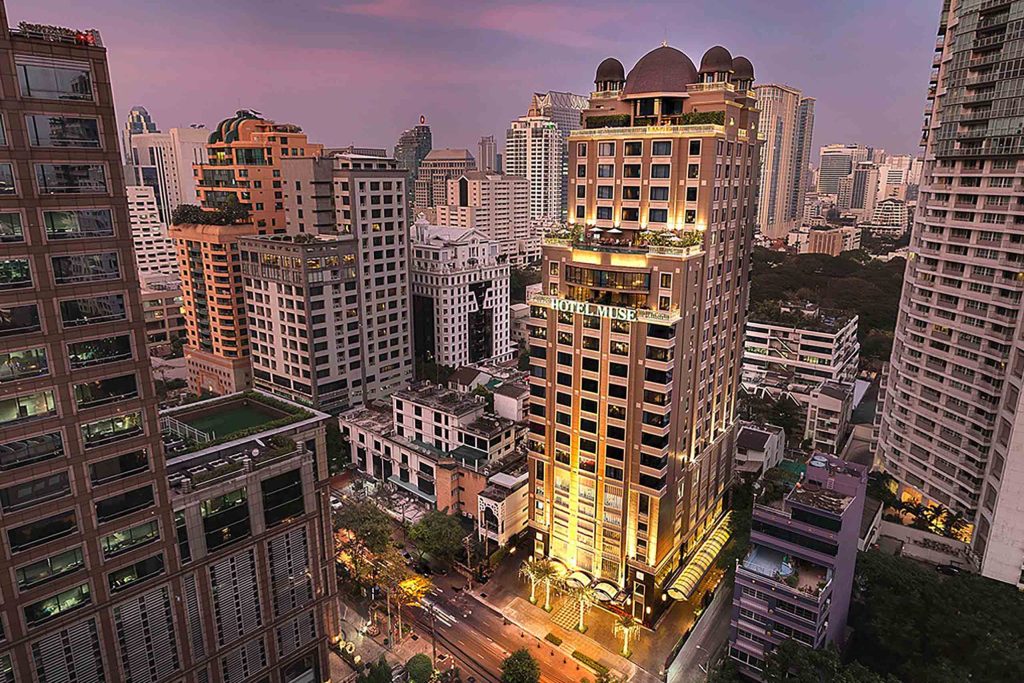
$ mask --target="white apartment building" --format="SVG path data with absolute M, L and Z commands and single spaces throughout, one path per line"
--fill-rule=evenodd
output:
M 434 226 L 420 218 L 413 226 L 411 240 L 412 259 L 411 268 L 413 315 L 415 321 L 414 346 L 417 357 L 449 367 L 457 367 L 484 360 L 507 361 L 515 355 L 510 338 L 510 314 L 509 301 L 510 267 L 498 244 L 478 231 L 468 228 Z
M 858 316 L 834 312 L 820 311 L 816 306 L 784 304 L 775 309 L 764 307 L 752 307 L 747 319 L 742 373 L 744 388 L 748 390 L 765 390 L 774 395 L 799 388 L 798 393 L 805 394 L 823 382 L 852 383 L 856 376 L 859 359 L 859 343 L 857 339 Z
M 524 177 L 496 173 L 469 172 L 448 181 L 447 204 L 436 206 L 436 225 L 474 229 L 499 245 L 500 253 L 506 257 L 512 265 L 522 266 L 540 259 L 541 239 L 537 225 L 530 217 L 530 182 Z
M 581 114 L 589 105 L 589 97 L 567 92 L 550 91 L 542 93 L 533 93 L 527 115 L 533 117 L 545 117 L 554 122 L 562 137 L 561 165 L 560 174 L 561 182 L 559 211 L 557 215 L 560 219 L 565 216 L 568 204 L 568 137 L 571 132 L 581 128 Z
M 488 478 L 488 485 L 478 496 L 477 534 L 481 540 L 488 539 L 503 547 L 526 529 L 528 521 L 529 496 L 528 491 L 529 475 L 525 468 L 511 473 L 499 472 Z
M 804 436 L 811 449 L 834 455 L 841 455 L 851 432 L 850 421 L 853 408 L 853 385 L 830 382 L 824 382 L 812 390 L 807 407 Z
M 1024 201 L 1019 190 L 1024 182 L 1023 137 L 1016 114 L 1024 79 L 1017 70 L 1016 18 L 1024 12 L 1024 0 L 969 3 L 955 0 L 942 8 L 925 124 L 925 163 L 913 228 L 889 371 L 880 399 L 878 455 L 886 470 L 900 481 L 902 496 L 944 505 L 963 514 L 971 523 L 970 542 L 984 576 L 1024 587 L 1024 276 Z
M 349 378 L 347 403 L 352 405 L 385 397 L 409 384 L 413 379 L 412 331 L 408 266 L 406 172 L 392 159 L 357 154 L 336 153 L 319 158 L 291 158 L 282 160 L 283 198 L 288 233 L 303 232 L 353 240 L 356 278 L 344 281 L 341 291 L 332 291 L 329 305 L 344 310 L 339 314 L 345 322 L 328 328 L 326 334 L 337 337 L 346 351 L 333 362 L 345 365 Z M 312 324 L 318 325 L 317 316 L 327 314 L 308 309 L 306 313 L 296 311 L 295 316 L 312 317 Z
M 128 182 L 137 185 L 145 185 L 153 188 L 161 222 L 170 225 L 172 212 L 179 204 L 198 204 L 196 191 L 197 183 L 192 164 L 207 162 L 206 146 L 211 131 L 201 128 L 172 128 L 166 132 L 133 134 L 130 138 L 130 148 L 127 153 L 129 159 Z
M 512 122 L 507 130 L 504 163 L 505 172 L 509 175 L 524 177 L 529 181 L 529 215 L 533 222 L 563 218 L 562 203 L 562 159 L 564 140 L 555 122 L 546 117 L 524 116 Z
M 468 150 L 444 148 L 430 151 L 420 163 L 414 183 L 414 209 L 420 211 L 450 203 L 448 195 L 448 181 L 476 169 L 476 161 Z
M 168 236 L 166 224 L 161 221 L 153 187 L 138 185 L 129 185 L 127 189 L 128 207 L 136 266 L 141 276 L 164 275 L 169 276 L 178 274 L 177 255 L 173 240 Z
M 758 477 L 782 462 L 786 449 L 786 433 L 780 426 L 745 422 L 739 424 L 736 441 L 736 470 L 738 474 Z
M 869 224 L 867 223 L 862 226 L 870 231 L 872 235 L 887 235 L 899 237 L 905 234 L 909 228 L 909 210 L 905 201 L 890 197 L 877 202 Z

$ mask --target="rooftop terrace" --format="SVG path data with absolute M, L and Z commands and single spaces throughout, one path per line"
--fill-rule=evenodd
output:
M 742 561 L 742 568 L 760 575 L 786 584 L 790 587 L 812 596 L 818 596 L 827 585 L 830 578 L 830 571 L 826 568 L 760 545 L 754 545 Z
M 399 399 L 405 400 L 432 408 L 438 411 L 461 416 L 483 408 L 483 404 L 475 395 L 462 393 L 429 383 L 422 383 L 417 386 L 395 392 L 394 396 Z

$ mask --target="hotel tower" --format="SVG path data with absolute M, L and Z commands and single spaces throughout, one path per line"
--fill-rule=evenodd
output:
M 530 419 L 530 492 L 534 555 L 552 558 L 578 581 L 592 585 L 603 600 L 622 606 L 650 626 L 672 600 L 690 599 L 721 546 L 734 445 L 736 395 L 740 373 L 759 160 L 759 139 L 752 63 L 717 46 L 706 52 L 698 69 L 684 53 L 664 45 L 644 56 L 627 75 L 616 58 L 602 61 L 580 128 L 569 135 L 569 223 L 548 233 L 542 250 L 543 291 L 532 299 L 529 333 L 531 388 Z

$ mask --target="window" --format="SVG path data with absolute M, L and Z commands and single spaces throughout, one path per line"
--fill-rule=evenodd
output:
M 582 178 L 586 177 L 586 164 L 577 164 L 577 170 L 576 174 L 578 178 Z
M 148 458 L 145 448 L 89 464 L 91 484 L 96 486 L 126 478 L 134 474 L 148 470 Z
M 24 242 L 24 235 L 21 214 L 17 212 L 11 212 L 7 213 L 0 213 L 0 243 L 11 242 Z
M 666 164 L 651 164 L 651 178 L 666 179 L 670 177 L 670 165 Z
M 4 353 L 0 353 L 0 383 L 21 379 L 46 375 L 49 371 L 45 347 L 39 347 Z
M 86 583 L 35 603 L 27 605 L 24 609 L 25 618 L 30 626 L 34 626 L 61 615 L 87 605 L 91 603 L 91 599 L 89 587 Z
M 251 534 L 246 488 L 241 488 L 220 496 L 202 501 L 200 508 L 208 550 L 212 551 L 247 537 Z
M 26 395 L 0 399 L 0 425 L 18 421 L 41 417 L 45 417 L 57 414 L 52 390 L 44 390 Z
M 115 519 L 152 505 L 154 501 L 152 485 L 139 488 L 98 501 L 95 505 L 98 521 L 102 523 Z
M 70 486 L 68 474 L 64 471 L 41 478 L 20 483 L 0 489 L 0 506 L 6 514 L 31 507 L 38 504 L 70 494 Z
M 268 528 L 283 522 L 305 515 L 301 471 L 297 469 L 265 480 L 261 483 L 265 521 Z
M 631 208 L 625 206 L 622 210 L 621 220 L 629 222 L 635 222 L 639 220 L 639 209 L 635 207 Z
M 640 187 L 633 185 L 623 185 L 621 189 L 622 191 L 622 198 L 625 200 L 640 200 Z
M 599 185 L 597 188 L 597 199 L 612 199 L 614 190 L 613 186 L 607 185 Z
M 577 156 L 587 156 L 587 143 L 577 143 Z
M 649 208 L 649 222 L 654 223 L 667 223 L 668 214 L 667 209 L 663 209 Z
M 17 581 L 19 589 L 24 590 L 47 582 L 51 580 L 73 572 L 84 566 L 84 558 L 80 548 L 74 548 L 21 567 L 16 570 Z
M 72 239 L 113 236 L 114 232 L 112 215 L 110 209 L 81 209 L 75 210 L 43 211 L 45 229 L 48 239 Z
M 77 521 L 73 509 L 8 530 L 8 537 L 12 550 L 16 552 L 27 549 L 58 538 L 77 532 L 78 528 Z
M 120 275 L 118 263 L 118 256 L 116 252 L 97 254 L 62 256 L 52 257 L 55 284 L 62 284 L 90 282 L 119 279 Z
M 73 299 L 60 301 L 60 312 L 64 327 L 72 327 L 127 319 L 127 316 L 123 294 L 114 294 L 82 299 Z
M 101 537 L 101 547 L 105 558 L 109 558 L 129 549 L 141 546 L 159 539 L 159 527 L 157 521 L 150 521 Z
M 164 559 L 162 553 L 144 559 L 108 574 L 108 584 L 111 592 L 120 591 L 140 581 L 163 574 L 164 570 Z
M 611 156 L 615 156 L 615 142 L 598 142 L 598 155 L 604 157 Z
M 21 95 L 27 98 L 55 100 L 93 100 L 91 76 L 87 66 L 58 66 L 18 63 L 16 67 Z
M 637 141 L 624 142 L 624 156 L 642 156 L 642 142 Z
M 654 141 L 652 144 L 652 156 L 667 156 L 671 154 L 671 149 L 672 145 L 671 141 Z
M 688 164 L 687 169 L 687 179 L 697 179 L 699 176 L 699 172 L 700 168 L 699 164 Z
M 50 115 L 30 114 L 25 116 L 30 145 L 34 147 L 97 148 L 101 147 L 98 120 L 94 118 L 83 118 L 60 115 Z
M 88 408 L 107 404 L 134 397 L 138 395 L 136 376 L 132 374 L 106 378 L 73 385 L 77 408 Z
M 689 140 L 689 155 L 699 155 L 701 150 L 701 142 L 699 139 Z
M 0 291 L 33 287 L 30 267 L 28 258 L 16 258 L 14 259 L 0 259 Z
M 0 444 L 0 470 L 9 470 L 64 456 L 62 437 L 59 432 L 46 434 Z
M 12 164 L 8 163 L 0 163 L 0 196 L 9 195 L 14 195 L 17 193 Z
M 6 131 L 5 126 L 4 119 L 2 115 L 0 115 L 0 146 L 6 146 L 7 144 Z
M 581 219 L 585 219 L 585 206 L 579 205 L 576 208 L 576 218 Z
M 43 163 L 35 165 L 37 185 L 41 194 L 72 194 L 107 193 L 106 169 L 103 164 L 61 164 Z
M 686 187 L 686 202 L 692 202 L 697 201 L 698 188 L 694 186 Z
M 113 337 L 106 337 L 99 339 L 71 343 L 67 344 L 67 353 L 71 368 L 78 369 L 131 358 L 132 354 L 130 335 L 120 335 Z
M 659 187 L 653 185 L 650 189 L 650 201 L 668 201 L 669 197 L 669 188 L 663 186 Z
M 599 206 L 596 210 L 596 216 L 598 220 L 612 220 L 612 207 L 603 206 Z
M 610 164 L 599 164 L 597 168 L 599 178 L 610 178 L 614 177 L 614 165 Z

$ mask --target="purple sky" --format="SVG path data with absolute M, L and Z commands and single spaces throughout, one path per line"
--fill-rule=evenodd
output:
M 505 2 L 477 0 L 6 0 L 10 24 L 23 20 L 100 30 L 109 54 L 116 104 L 121 118 L 133 104 L 146 106 L 162 130 L 201 121 L 210 127 L 240 108 L 254 108 L 269 118 L 302 126 L 313 140 L 333 147 L 351 143 L 391 147 L 400 132 L 426 114 L 437 146 L 468 147 L 475 155 L 477 139 L 486 133 L 502 138 L 508 121 L 525 113 L 533 90 L 563 90 L 588 94 L 597 64 L 608 55 L 619 57 L 628 71 L 637 59 L 666 40 L 698 62 L 706 49 L 718 42 L 753 61 L 758 82 L 785 82 L 816 98 L 815 145 L 857 141 L 896 152 L 917 152 L 928 75 L 941 2 L 924 0 L 565 0 Z

